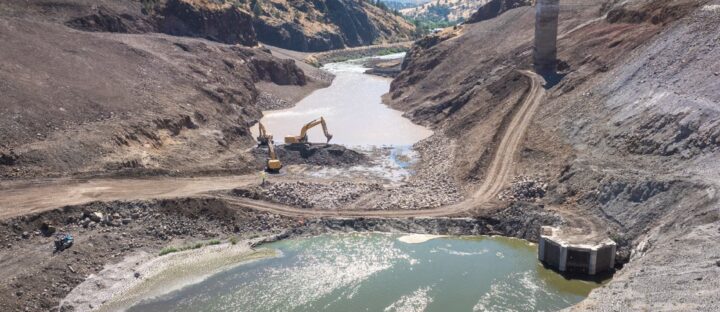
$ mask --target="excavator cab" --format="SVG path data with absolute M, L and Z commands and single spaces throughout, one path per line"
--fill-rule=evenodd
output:
M 318 125 L 322 125 L 323 131 L 328 143 L 332 139 L 332 135 L 328 131 L 327 125 L 323 117 L 312 121 L 303 126 L 301 130 L 300 135 L 296 136 L 285 136 L 285 144 L 309 144 L 308 138 L 307 131 L 312 128 Z

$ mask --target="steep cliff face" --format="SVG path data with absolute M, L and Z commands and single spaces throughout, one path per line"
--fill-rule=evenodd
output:
M 302 51 L 322 51 L 333 49 L 399 41 L 411 40 L 414 32 L 414 26 L 398 16 L 362 1 L 338 0 L 290 1 L 278 0 L 248 2 L 248 9 L 253 10 L 256 16 L 254 25 L 260 41 L 284 48 Z
M 157 1 L 143 0 L 143 6 L 132 5 L 129 0 L 126 8 L 105 5 L 91 6 L 83 10 L 91 13 L 67 20 L 67 25 L 80 30 L 91 31 L 130 33 L 162 32 L 167 34 L 179 36 L 198 37 L 224 43 L 252 46 L 257 45 L 256 33 L 253 27 L 253 18 L 249 13 L 234 6 L 230 3 L 201 0 L 171 0 Z
M 201 37 L 215 41 L 233 44 L 237 43 L 248 46 L 253 46 L 257 44 L 256 34 L 253 28 L 252 18 L 249 13 L 235 8 L 229 3 L 222 5 L 208 3 L 204 1 L 197 3 L 185 0 L 168 0 L 158 13 L 157 17 L 159 30 L 164 33 L 180 36 Z

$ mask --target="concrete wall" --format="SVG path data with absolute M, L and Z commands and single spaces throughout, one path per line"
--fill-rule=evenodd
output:
M 597 252 L 596 268 L 609 268 L 614 266 L 615 258 L 615 246 L 605 246 L 607 247 L 600 248 Z
M 538 259 L 547 266 L 561 272 L 575 273 L 593 275 L 602 273 L 613 269 L 615 260 L 616 245 L 613 241 L 608 239 L 596 245 L 580 244 L 572 244 L 562 239 L 563 234 L 557 229 L 550 227 L 542 227 L 538 248 Z
M 558 28 L 559 6 L 559 0 L 537 0 L 536 5 L 536 19 L 535 32 L 534 55 L 534 64 L 536 72 L 541 73 L 555 73 L 557 65 L 557 42 Z

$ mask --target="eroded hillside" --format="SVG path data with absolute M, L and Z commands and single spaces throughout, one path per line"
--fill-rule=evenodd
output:
M 708 310 L 706 303 L 718 299 L 717 282 L 708 280 L 709 275 L 717 274 L 717 240 L 720 235 L 718 206 L 716 196 L 720 175 L 716 165 L 720 148 L 719 70 L 720 12 L 718 1 L 626 1 L 621 3 L 588 1 L 561 1 L 559 48 L 559 76 L 548 77 L 547 96 L 531 124 L 521 153 L 517 158 L 516 175 L 541 177 L 549 183 L 548 194 L 538 205 L 561 213 L 567 226 L 585 227 L 580 219 L 593 220 L 622 246 L 619 257 L 631 260 L 609 285 L 596 291 L 579 309 L 620 310 L 626 308 L 656 310 L 671 307 L 682 310 Z M 528 86 L 517 70 L 531 68 L 534 8 L 525 7 L 507 11 L 498 17 L 424 38 L 415 45 L 405 62 L 403 71 L 393 84 L 389 99 L 394 107 L 408 111 L 406 115 L 420 123 L 446 129 L 451 138 L 463 140 L 456 152 L 456 178 L 469 182 L 482 180 L 490 158 L 497 147 L 499 134 L 503 132 Z M 681 247 L 690 242 L 705 252 Z
M 212 41 L 155 34 L 127 34 L 79 31 L 65 25 L 75 15 L 84 14 L 74 10 L 83 5 L 70 2 L 65 6 L 56 5 L 44 7 L 40 4 L 24 9 L 5 2 L 0 9 L 0 33 L 3 43 L 0 47 L 0 102 L 0 175 L 7 177 L 28 177 L 99 173 L 122 174 L 180 174 L 191 172 L 243 172 L 253 165 L 254 159 L 247 159 L 242 150 L 254 144 L 248 128 L 261 114 L 257 104 L 264 87 L 285 88 L 290 93 L 304 94 L 324 83 L 309 78 L 292 61 L 275 58 L 263 49 L 221 44 Z
M 255 6 L 256 19 L 254 24 L 260 40 L 269 44 L 285 48 L 302 51 L 321 51 L 366 45 L 413 40 L 414 26 L 399 16 L 363 1 L 341 0 L 295 1 L 275 0 L 263 1 L 257 0 L 243 5 Z

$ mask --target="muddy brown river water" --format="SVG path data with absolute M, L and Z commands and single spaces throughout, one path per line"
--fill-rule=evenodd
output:
M 321 116 L 325 118 L 333 138 L 331 142 L 348 146 L 408 146 L 431 135 L 433 131 L 415 124 L 402 116 L 402 112 L 390 108 L 382 103 L 381 97 L 389 91 L 391 79 L 364 74 L 365 68 L 360 60 L 327 64 L 323 68 L 337 76 L 331 86 L 314 92 L 289 109 L 266 111 L 261 121 L 274 136 L 276 143 L 281 143 L 286 135 L 297 135 L 304 124 Z M 319 126 L 310 130 L 308 135 L 311 142 L 324 142 L 325 138 Z M 383 57 L 385 58 L 402 57 L 402 53 Z M 257 125 L 251 129 L 257 136 Z

